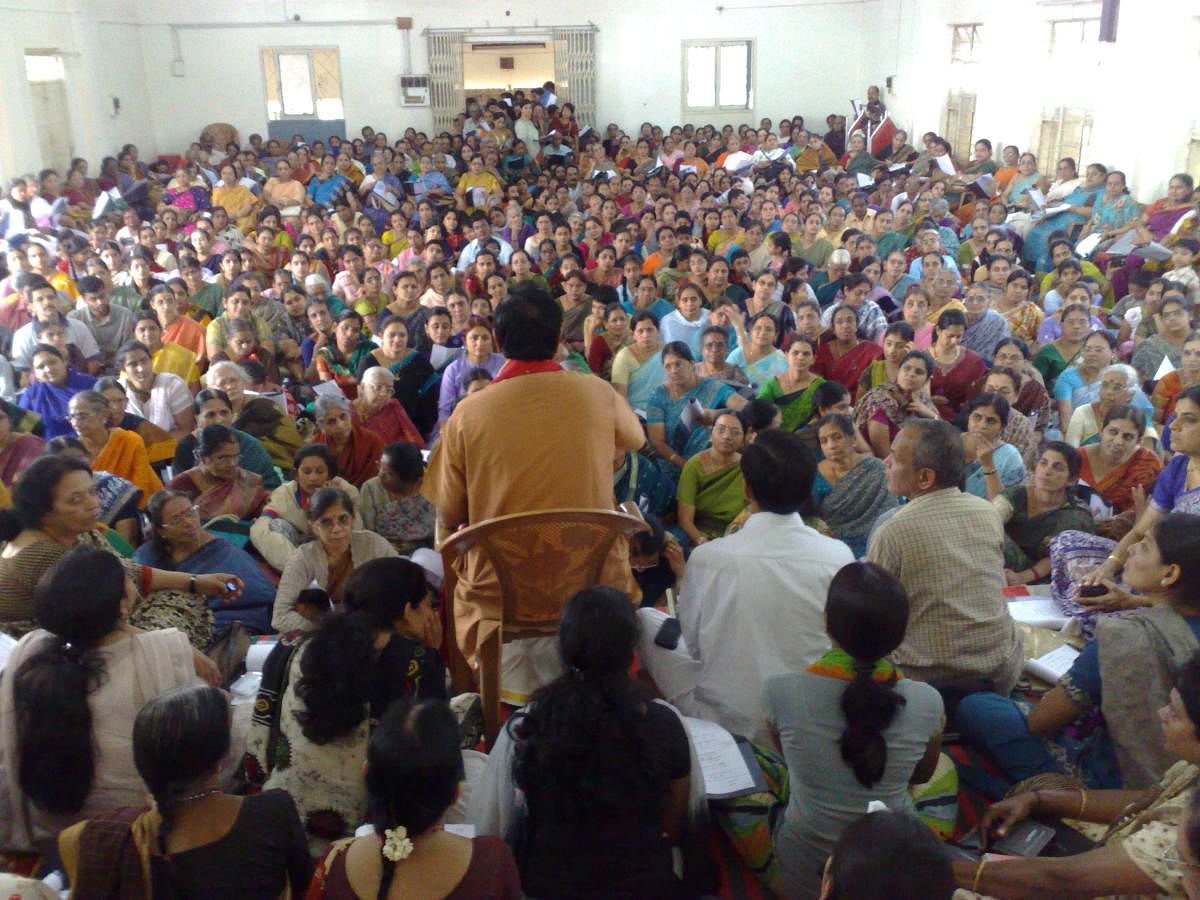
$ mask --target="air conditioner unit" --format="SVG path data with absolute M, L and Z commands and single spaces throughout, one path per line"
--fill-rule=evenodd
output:
M 401 104 L 405 107 L 428 107 L 430 103 L 430 75 L 405 75 L 400 77 Z

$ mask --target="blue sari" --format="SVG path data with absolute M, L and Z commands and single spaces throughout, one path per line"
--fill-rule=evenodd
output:
M 69 370 L 66 386 L 60 387 L 44 382 L 34 382 L 19 395 L 17 402 L 20 407 L 36 413 L 40 416 L 45 426 L 45 440 L 60 436 L 76 437 L 75 429 L 66 418 L 70 399 L 80 391 L 92 389 L 97 380 L 89 375 Z
M 660 350 L 648 359 L 630 375 L 627 394 L 630 405 L 636 410 L 647 410 L 655 390 L 661 387 L 666 377 L 662 362 Z
M 1023 258 L 1028 262 L 1036 266 L 1036 270 L 1040 272 L 1049 270 L 1051 264 L 1049 258 L 1049 242 L 1052 234 L 1059 232 L 1069 233 L 1071 229 L 1088 221 L 1090 217 L 1072 212 L 1062 212 L 1046 218 L 1029 230 L 1024 239 Z M 1063 203 L 1073 206 L 1089 206 L 1104 190 L 1103 186 L 1088 188 L 1082 185 L 1064 199 Z
M 667 442 L 675 452 L 686 459 L 707 448 L 711 442 L 711 434 L 705 426 L 698 425 L 690 431 L 683 425 L 681 418 L 685 406 L 694 399 L 705 409 L 722 408 L 734 391 L 730 386 L 713 378 L 701 378 L 696 386 L 678 398 L 671 398 L 665 385 L 660 384 L 653 392 L 645 409 L 647 424 L 662 424 L 665 429 Z M 664 460 L 659 459 L 659 464 L 674 479 L 678 479 L 679 469 Z
M 353 184 L 349 179 L 342 175 L 336 173 L 325 181 L 316 176 L 308 182 L 307 194 L 313 201 L 331 210 L 338 200 L 353 190 Z

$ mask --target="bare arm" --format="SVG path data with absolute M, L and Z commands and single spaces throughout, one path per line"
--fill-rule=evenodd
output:
M 973 889 L 987 896 L 1008 897 L 1092 897 L 1112 895 L 1156 896 L 1160 893 L 1158 885 L 1141 870 L 1121 847 L 1117 846 L 1103 847 L 1075 856 L 1060 858 L 1043 858 L 1003 860 L 987 863 L 980 872 L 980 864 L 963 861 L 952 863 L 956 883 L 962 888 Z
M 665 427 L 663 423 L 647 423 L 646 428 L 649 442 L 657 454 L 678 467 L 682 468 L 686 460 L 667 443 Z
M 868 425 L 868 434 L 871 451 L 877 458 L 884 459 L 890 454 L 891 438 L 888 426 L 882 422 L 872 421 Z
M 1069 697 L 1061 687 L 1056 686 L 1046 694 L 1041 699 L 1031 710 L 1028 717 L 1027 725 L 1030 732 L 1039 736 L 1048 737 L 1058 734 L 1064 727 L 1072 722 L 1083 712 Z

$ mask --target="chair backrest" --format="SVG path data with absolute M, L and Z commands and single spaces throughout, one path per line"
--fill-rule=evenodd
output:
M 507 515 L 486 520 L 452 535 L 441 546 L 447 572 L 456 558 L 475 547 L 487 557 L 497 576 L 502 596 L 505 639 L 555 632 L 562 608 L 576 591 L 599 582 L 602 569 L 616 540 L 648 528 L 641 519 L 621 512 L 589 509 L 555 509 Z

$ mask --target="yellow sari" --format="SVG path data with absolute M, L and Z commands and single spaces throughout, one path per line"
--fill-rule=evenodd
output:
M 161 480 L 151 467 L 146 448 L 142 440 L 136 433 L 118 428 L 112 428 L 109 433 L 109 440 L 92 461 L 92 469 L 125 478 L 142 491 L 138 506 L 144 509 L 148 498 L 163 487 Z
M 235 224 L 244 234 L 253 229 L 256 223 L 256 218 L 255 214 L 261 202 L 251 191 L 239 183 L 229 186 L 222 183 L 213 189 L 211 197 L 213 206 L 222 206 L 233 218 L 232 212 L 249 204 L 251 208 L 247 214 L 236 219 Z

